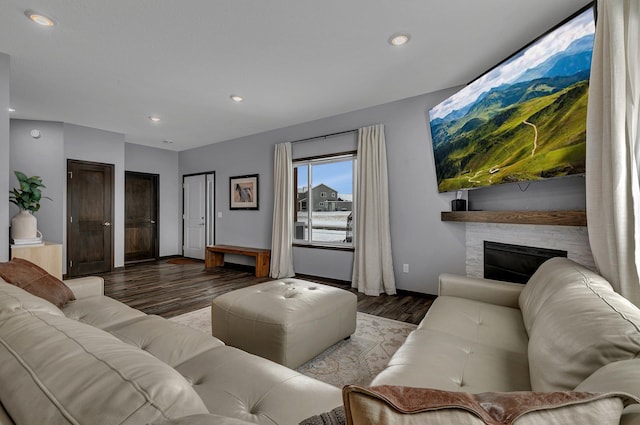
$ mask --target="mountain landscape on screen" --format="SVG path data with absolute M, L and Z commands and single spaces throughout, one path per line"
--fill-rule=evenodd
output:
M 592 7 L 519 52 L 428 112 L 429 116 L 439 192 L 511 182 L 528 181 L 582 173 L 585 169 L 587 96 L 595 27 Z

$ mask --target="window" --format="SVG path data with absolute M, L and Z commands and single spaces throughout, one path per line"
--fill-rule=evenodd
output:
M 300 244 L 347 247 L 353 247 L 353 207 L 355 188 L 354 172 L 356 159 L 355 154 L 350 153 L 328 157 L 316 158 L 294 161 L 294 180 L 296 188 L 294 242 Z

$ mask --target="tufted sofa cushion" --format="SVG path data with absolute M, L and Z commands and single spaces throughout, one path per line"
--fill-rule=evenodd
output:
M 530 389 L 527 349 L 528 341 L 518 309 L 458 297 L 440 296 L 435 301 L 417 330 L 413 331 L 394 355 L 385 369 L 373 380 L 372 385 L 398 385 L 412 387 L 425 387 L 468 392 L 499 391 L 521 391 Z
M 28 424 L 68 424 L 84 423 L 107 424 L 136 424 L 208 412 L 201 399 L 186 380 L 177 372 L 151 355 L 101 330 L 65 317 L 41 301 L 27 293 L 17 294 L 0 281 L 0 371 L 0 398 L 14 422 Z
M 101 295 L 97 295 L 80 299 L 67 303 L 62 310 L 66 317 L 79 321 L 104 330 L 108 329 L 126 322 L 144 318 L 146 314 L 138 310 L 132 308 L 114 299 Z
M 531 382 L 533 391 L 549 391 L 572 390 L 595 371 L 612 362 L 636 358 L 640 352 L 640 310 L 623 297 L 613 291 L 608 283 L 591 271 L 566 259 L 561 273 L 565 280 L 557 280 L 554 274 L 551 279 L 556 287 L 553 296 L 547 297 L 544 303 L 536 308 L 537 313 L 530 329 L 529 358 Z
M 228 346 L 211 349 L 176 366 L 176 370 L 189 380 L 211 413 L 259 424 L 297 424 L 310 416 L 331 410 L 341 404 L 341 392 L 335 387 L 313 379 L 268 360 Z
M 158 316 L 149 315 L 132 321 L 125 322 L 109 328 L 109 332 L 123 341 L 136 346 L 143 350 L 148 352 L 170 366 L 174 367 L 213 348 L 224 346 L 221 341 L 207 334 L 183 325 L 172 322 Z
M 468 340 L 435 330 L 416 330 L 411 333 L 405 342 L 394 355 L 384 370 L 375 377 L 370 385 L 393 385 L 435 388 L 452 391 L 477 392 L 488 391 L 521 391 L 530 389 L 528 365 L 526 353 L 520 353 L 489 346 Z
M 473 342 L 513 352 L 527 354 L 528 337 L 523 325 L 521 313 L 519 309 L 464 298 L 444 296 L 440 296 L 428 311 L 428 320 L 423 320 L 417 329 L 429 329 L 444 332 Z M 456 311 L 456 320 L 451 320 L 451 311 Z

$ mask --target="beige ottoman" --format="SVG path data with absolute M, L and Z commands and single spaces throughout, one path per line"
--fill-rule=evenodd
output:
M 330 346 L 354 333 L 356 326 L 357 297 L 351 292 L 337 288 L 301 280 L 289 278 L 262 283 L 230 292 L 213 299 L 212 304 L 212 334 L 227 344 L 271 360 L 291 368 L 295 368 L 316 356 Z

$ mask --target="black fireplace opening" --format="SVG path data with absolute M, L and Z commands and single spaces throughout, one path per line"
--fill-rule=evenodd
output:
M 484 278 L 525 284 L 542 263 L 553 257 L 567 257 L 567 251 L 535 247 L 515 245 L 488 241 L 484 241 Z

